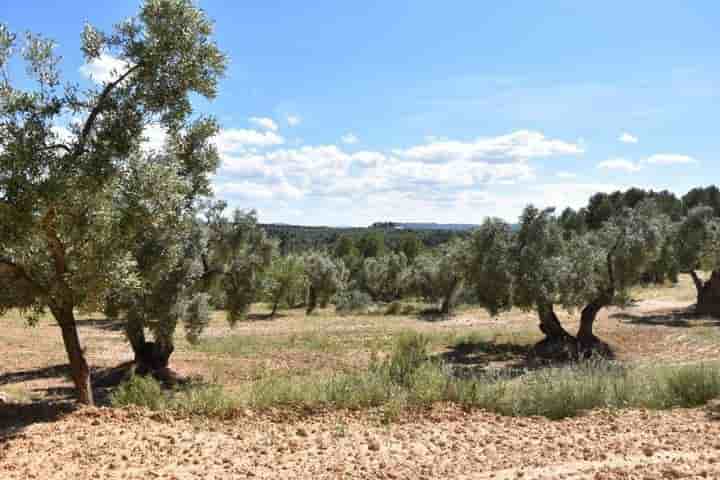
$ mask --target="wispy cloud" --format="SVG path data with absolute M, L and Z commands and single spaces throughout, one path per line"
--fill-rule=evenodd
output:
M 107 54 L 103 52 L 100 57 L 89 62 L 80 67 L 79 70 L 82 75 L 97 83 L 106 83 L 112 81 L 127 70 L 131 64 Z
M 645 163 L 657 165 L 691 164 L 699 162 L 698 160 L 692 157 L 687 155 L 677 154 L 656 154 L 652 155 L 645 160 Z
M 627 173 L 634 173 L 642 170 L 642 166 L 636 163 L 626 159 L 622 158 L 613 158 L 599 163 L 598 168 L 606 170 L 618 170 L 623 171 Z
M 630 144 L 637 144 L 639 140 L 637 137 L 632 135 L 632 134 L 625 132 L 624 132 L 619 136 L 618 140 L 623 143 Z
M 301 117 L 296 115 L 287 115 L 286 118 L 287 124 L 292 127 L 299 125 L 302 121 Z
M 353 133 L 347 133 L 341 137 L 341 141 L 346 144 L 355 144 L 359 142 L 359 138 Z
M 279 128 L 277 124 L 273 119 L 266 117 L 250 117 L 249 120 L 252 124 L 264 129 L 274 131 L 278 131 Z

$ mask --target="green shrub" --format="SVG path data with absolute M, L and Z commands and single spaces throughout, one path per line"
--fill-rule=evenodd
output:
M 373 306 L 372 298 L 367 293 L 357 290 L 351 290 L 337 294 L 335 301 L 336 310 L 339 314 L 360 313 L 365 313 Z
M 693 407 L 703 405 L 709 401 L 720 396 L 720 373 L 718 369 L 704 364 L 699 365 L 690 365 L 680 367 L 669 374 L 666 381 L 668 389 L 672 397 L 672 401 L 673 405 L 685 407 Z
M 159 382 L 150 376 L 133 375 L 130 379 L 120 385 L 110 396 L 111 405 L 115 407 L 122 407 L 132 405 L 144 407 L 154 410 L 166 410 L 186 415 L 223 416 L 228 414 L 238 406 L 238 402 L 229 397 L 219 385 L 194 383 L 172 390 L 164 390 Z
M 184 415 L 197 415 L 217 417 L 223 417 L 228 415 L 238 407 L 239 403 L 238 401 L 228 396 L 220 385 L 208 384 L 192 384 L 174 392 L 170 398 L 167 405 L 168 409 Z
M 110 401 L 112 406 L 119 407 L 134 405 L 145 407 L 155 411 L 164 408 L 166 404 L 166 397 L 160 384 L 154 378 L 147 376 L 133 375 L 130 379 L 120 385 L 110 396 Z
M 398 301 L 392 301 L 387 307 L 386 312 L 385 310 L 385 315 L 397 315 L 401 314 L 403 310 L 403 306 L 402 302 Z

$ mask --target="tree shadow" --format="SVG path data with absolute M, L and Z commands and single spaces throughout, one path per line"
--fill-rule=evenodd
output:
M 35 380 L 64 377 L 68 376 L 70 373 L 69 365 L 65 364 L 51 366 L 37 369 L 14 372 L 10 372 L 0 375 L 0 386 Z
M 618 319 L 626 323 L 640 325 L 688 328 L 714 326 L 720 326 L 720 320 L 708 318 L 707 316 L 696 313 L 693 307 L 688 308 L 636 314 L 627 312 L 620 312 L 610 315 L 610 318 Z
M 78 406 L 75 402 L 67 401 L 41 401 L 43 402 L 25 403 L 16 403 L 0 404 L 0 444 L 20 434 L 24 428 L 37 423 L 45 423 L 58 421 L 66 415 L 76 410 Z
M 533 346 L 513 343 L 497 343 L 493 341 L 477 340 L 479 341 L 464 341 L 450 346 L 448 350 L 435 356 L 449 367 L 454 376 L 466 378 L 496 378 L 501 376 L 505 378 L 518 376 L 537 366 L 532 357 Z
M 252 313 L 247 315 L 247 321 L 253 322 L 256 321 L 271 321 L 287 317 L 287 314 L 277 313 L 273 315 L 269 313 Z
M 452 314 L 444 313 L 438 308 L 428 308 L 421 311 L 417 314 L 417 319 L 422 321 L 431 322 L 437 322 L 449 320 L 452 316 Z
M 124 322 L 120 320 L 115 320 L 107 318 L 90 318 L 88 319 L 78 319 L 77 323 L 79 327 L 88 327 L 95 328 L 100 330 L 109 331 L 124 331 Z

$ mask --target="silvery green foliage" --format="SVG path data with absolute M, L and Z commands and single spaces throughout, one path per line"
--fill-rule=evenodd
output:
M 299 304 L 305 296 L 307 289 L 307 280 L 305 276 L 305 269 L 303 257 L 296 255 L 289 255 L 287 256 L 278 256 L 274 257 L 270 266 L 264 276 L 264 288 L 266 296 L 273 306 L 273 312 L 280 304 L 291 308 Z
M 183 308 L 184 310 L 183 315 L 185 322 L 186 335 L 189 343 L 197 343 L 202 333 L 210 321 L 212 309 L 210 303 L 210 295 L 206 293 L 199 293 L 194 295 L 184 303 Z
M 512 249 L 514 238 L 511 226 L 502 220 L 495 218 L 490 218 L 485 220 L 481 227 L 473 232 L 469 242 L 467 256 L 466 275 L 469 283 L 474 290 L 477 301 L 493 315 L 511 308 L 513 304 L 513 288 L 514 284 L 513 273 L 515 269 Z
M 612 294 L 610 303 L 625 304 L 629 297 L 629 289 L 639 283 L 648 266 L 659 258 L 667 230 L 668 217 L 658 212 L 656 204 L 650 200 L 642 202 L 632 209 L 624 209 L 604 224 L 598 233 L 595 245 L 602 253 L 605 261 L 598 264 L 596 270 L 598 277 L 597 283 L 603 290 Z
M 145 342 L 145 329 L 149 329 L 155 342 L 166 351 L 172 351 L 174 333 L 179 322 L 185 323 L 189 339 L 196 339 L 208 318 L 201 318 L 198 302 L 206 301 L 196 287 L 203 274 L 201 255 L 207 248 L 207 235 L 197 220 L 198 210 L 196 205 L 198 177 L 207 177 L 208 171 L 188 175 L 183 166 L 187 163 L 180 159 L 181 155 L 188 153 L 173 146 L 183 143 L 179 138 L 165 149 L 172 153 L 137 155 L 130 159 L 115 201 L 115 208 L 120 214 L 127 230 L 134 233 L 128 245 L 136 264 L 139 284 L 131 287 L 124 282 L 118 282 L 112 286 L 107 302 L 106 314 L 111 318 L 121 318 L 125 321 L 127 335 L 136 352 L 140 350 Z M 196 142 L 194 155 L 206 155 L 205 149 L 211 149 L 208 135 L 203 142 Z
M 365 292 L 353 289 L 341 292 L 335 296 L 335 301 L 336 311 L 341 314 L 356 313 L 362 313 L 368 311 L 373 304 L 372 298 Z
M 713 208 L 706 206 L 699 206 L 691 209 L 678 226 L 675 247 L 678 262 L 681 270 L 687 272 L 698 270 L 712 271 L 720 268 L 720 221 L 714 215 Z
M 452 308 L 455 298 L 461 289 L 467 273 L 470 255 L 469 242 L 464 240 L 453 240 L 447 244 L 440 246 L 436 251 L 423 253 L 417 257 L 409 272 L 407 283 L 410 289 L 418 294 L 428 301 L 442 303 L 441 309 L 447 312 Z
M 343 261 L 334 259 L 325 253 L 316 251 L 308 254 L 304 257 L 305 272 L 308 282 L 309 288 L 308 313 L 312 312 L 319 303 L 322 306 L 327 304 L 334 295 L 338 294 L 346 289 L 349 277 L 349 273 Z
M 403 290 L 406 281 L 405 278 L 408 263 L 404 253 L 392 253 L 392 252 L 379 257 L 370 257 L 365 259 L 363 263 L 362 276 L 362 282 L 365 288 L 374 300 L 389 301 L 399 298 Z
M 208 212 L 209 235 L 208 250 L 202 255 L 205 274 L 205 278 L 209 279 L 225 292 L 228 320 L 232 326 L 238 321 L 245 319 L 252 303 L 260 299 L 263 292 L 263 278 L 267 270 L 271 266 L 273 255 L 277 248 L 276 243 L 268 238 L 264 230 L 258 226 L 255 211 L 246 212 L 241 210 L 235 210 L 231 219 L 226 218 L 222 213 L 225 207 L 224 203 L 219 203 Z
M 559 273 L 573 267 L 564 264 L 567 262 L 563 231 L 554 215 L 554 209 L 539 210 L 530 204 L 523 212 L 520 219 L 520 227 L 514 242 L 512 255 L 514 266 L 514 288 L 513 297 L 515 305 L 526 310 L 535 309 L 538 305 L 543 306 L 551 305 L 557 302 L 561 287 L 561 280 Z
M 157 122 L 171 133 L 195 131 L 199 128 L 214 128 L 211 121 L 192 128 L 188 122 L 192 93 L 211 98 L 215 96 L 218 77 L 223 73 L 225 60 L 210 37 L 213 25 L 189 0 L 146 0 L 137 16 L 125 21 L 109 34 L 87 25 L 82 37 L 82 50 L 89 62 L 105 54 L 114 56 L 122 66 L 111 81 L 82 90 L 78 85 L 62 82 L 59 57 L 54 55 L 55 43 L 38 35 L 27 34 L 22 40 L 5 25 L 0 25 L 0 292 L 0 309 L 19 306 L 37 311 L 48 305 L 55 311 L 72 312 L 72 308 L 101 309 L 111 287 L 122 283 L 126 289 L 143 288 L 136 259 L 128 247 L 136 233 L 127 227 L 122 212 L 115 208 L 119 191 L 125 187 L 146 125 Z M 215 166 L 216 156 L 179 155 L 181 171 L 196 180 L 195 189 L 208 188 L 202 175 L 193 174 Z M 18 54 L 25 63 L 27 76 L 34 82 L 12 82 L 10 64 Z

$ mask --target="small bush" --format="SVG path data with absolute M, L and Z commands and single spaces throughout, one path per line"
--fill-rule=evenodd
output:
M 418 333 L 402 333 L 398 338 L 392 353 L 387 363 L 381 366 L 381 368 L 387 368 L 390 380 L 397 384 L 407 386 L 411 385 L 411 380 L 413 375 L 424 363 L 428 362 L 428 358 L 430 338 Z
M 720 373 L 717 368 L 713 368 L 707 365 L 683 366 L 670 373 L 666 381 L 674 405 L 685 407 L 693 407 L 703 405 L 709 401 L 720 396 Z
M 385 315 L 397 315 L 401 314 L 403 309 L 403 305 L 401 302 L 397 301 L 392 301 L 388 306 L 385 312 Z
M 166 397 L 160 384 L 154 378 L 147 376 L 133 375 L 131 378 L 119 386 L 110 396 L 110 401 L 112 406 L 119 407 L 134 405 L 145 407 L 154 410 L 162 409 L 166 404 Z
M 367 293 L 357 290 L 352 290 L 338 294 L 335 301 L 336 311 L 341 314 L 360 313 L 365 313 L 373 306 L 372 298 Z
M 226 395 L 221 386 L 217 385 L 192 383 L 175 390 L 164 390 L 158 381 L 149 376 L 134 375 L 120 386 L 110 395 L 111 406 L 122 407 L 132 405 L 144 407 L 153 410 L 166 410 L 185 415 L 225 416 L 238 406 L 238 402 Z
M 197 415 L 217 417 L 225 417 L 237 408 L 239 404 L 236 400 L 228 396 L 220 385 L 206 384 L 192 384 L 172 393 L 167 405 L 168 409 L 184 415 Z

